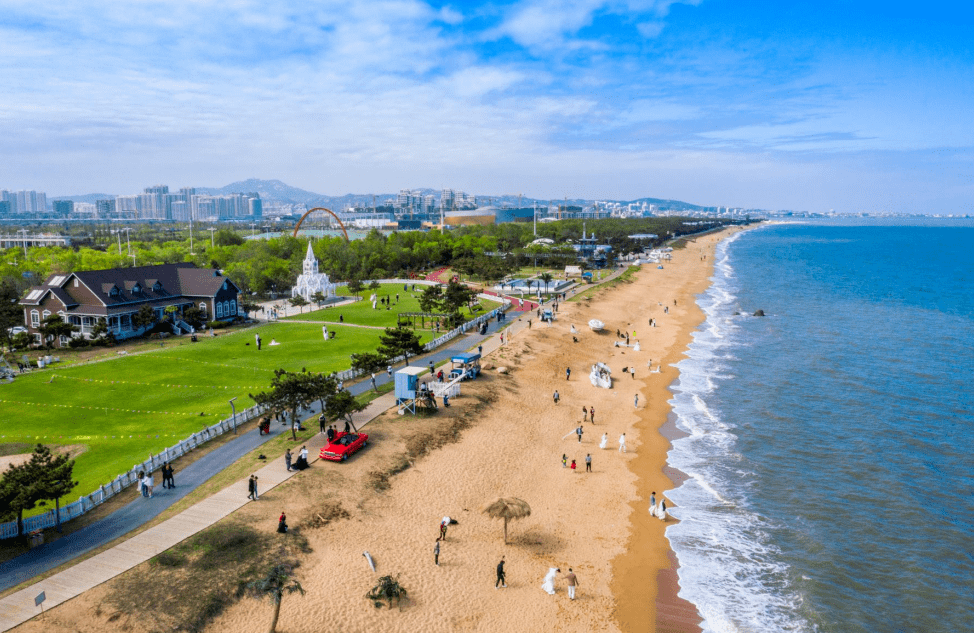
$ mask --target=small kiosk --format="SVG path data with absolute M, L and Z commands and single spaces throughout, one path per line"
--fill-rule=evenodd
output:
M 407 366 L 394 373 L 396 403 L 401 413 L 408 411 L 415 414 L 417 393 L 419 389 L 419 377 L 423 374 L 428 372 L 427 368 L 416 366 Z
M 481 370 L 480 362 L 481 356 L 479 353 L 471 352 L 461 352 L 453 355 L 451 361 L 453 364 L 453 368 L 450 372 L 450 379 L 460 378 L 462 380 L 468 378 L 474 379 L 478 376 Z

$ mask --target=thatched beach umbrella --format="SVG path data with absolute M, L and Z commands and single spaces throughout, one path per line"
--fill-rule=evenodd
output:
M 521 519 L 530 516 L 531 510 L 528 503 L 518 498 L 510 497 L 506 498 L 498 498 L 484 508 L 483 512 L 491 518 L 504 520 L 504 539 L 505 545 L 508 541 L 507 536 L 507 530 L 508 522 L 513 519 Z

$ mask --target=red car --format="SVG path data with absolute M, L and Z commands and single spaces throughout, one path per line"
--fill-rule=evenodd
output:
M 368 434 L 355 433 L 338 432 L 333 440 L 327 446 L 320 449 L 319 458 L 324 460 L 339 461 L 345 461 L 351 455 L 367 444 Z

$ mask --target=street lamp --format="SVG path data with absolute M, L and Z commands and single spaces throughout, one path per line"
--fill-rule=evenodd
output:
M 237 429 L 235 417 L 235 408 L 234 401 L 238 398 L 234 397 L 229 400 L 229 404 L 231 405 L 232 411 L 232 422 L 233 426 L 234 434 L 237 434 Z
M 131 228 L 127 227 L 120 230 L 125 230 L 127 238 L 127 243 L 128 255 L 132 257 L 130 239 L 130 234 Z
M 28 230 L 26 229 L 22 229 L 17 232 L 19 233 L 23 233 L 24 235 L 23 240 L 23 244 L 25 256 L 26 259 L 28 255 L 27 246 L 27 236 Z
M 214 236 L 215 232 L 217 229 L 215 227 L 211 227 L 208 229 L 211 233 L 211 248 L 215 248 Z
M 252 228 L 252 237 L 256 236 L 255 235 L 255 230 L 256 224 L 254 223 L 250 223 L 250 225 Z

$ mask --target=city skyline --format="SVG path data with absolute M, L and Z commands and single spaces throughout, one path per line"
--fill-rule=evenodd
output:
M 2 179 L 6 189 L 47 191 L 50 198 L 99 191 L 139 191 L 152 182 L 227 183 L 256 174 L 334 196 L 353 191 L 399 191 L 405 183 L 555 199 L 630 200 L 647 197 L 683 200 L 699 205 L 829 212 L 971 213 L 974 196 L 974 131 L 967 115 L 974 97 L 969 7 L 865 3 L 781 4 L 700 0 L 462 3 L 389 2 L 240 4 L 197 2 L 147 2 L 125 7 L 86 2 L 11 1 L 0 18 L 0 71 L 5 87 L 0 146 L 8 159 Z

